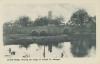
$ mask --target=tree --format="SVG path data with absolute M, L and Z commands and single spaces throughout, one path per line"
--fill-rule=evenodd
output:
M 48 25 L 48 18 L 46 17 L 40 17 L 42 18 L 37 18 L 34 22 L 35 27 L 36 26 L 39 26 Z
M 25 27 L 28 26 L 29 22 L 30 24 L 30 18 L 27 16 L 21 16 L 23 17 L 19 17 L 19 18 L 15 23 L 21 24 L 20 25 Z
M 7 22 L 3 24 L 3 34 L 7 34 L 12 33 L 12 27 L 13 23 L 9 22 Z
M 41 18 L 37 18 L 34 22 L 34 25 L 37 26 L 42 26 L 50 24 L 58 25 L 62 24 L 63 20 L 64 20 L 63 17 L 57 17 L 53 19 L 50 19 L 46 17 L 39 17 Z
M 49 22 L 50 24 L 59 25 L 63 23 L 64 18 L 60 16 L 61 17 L 57 17 L 53 19 L 50 21 Z
M 88 14 L 85 10 L 81 9 L 79 9 L 79 10 L 72 14 L 70 21 L 69 19 L 68 28 L 72 29 L 71 30 L 71 34 L 73 34 L 72 37 L 73 37 L 71 42 L 72 44 L 71 43 L 72 46 L 71 51 L 73 55 L 78 57 L 82 57 L 87 55 L 89 49 L 93 46 L 97 47 L 96 46 L 95 32 L 96 30 L 95 31 L 96 27 L 96 17 L 92 17 L 88 15 Z M 95 34 L 92 34 L 93 33 Z
M 81 9 L 77 11 L 71 16 L 71 19 L 72 23 L 82 26 L 84 24 L 82 23 L 88 22 L 89 16 L 87 12 L 83 9 Z
M 92 17 L 90 17 L 89 20 L 90 21 L 89 24 L 90 24 L 89 28 L 91 31 L 89 32 L 94 33 L 96 33 L 96 16 Z
M 89 16 L 87 12 L 83 9 L 80 9 L 74 13 L 73 14 L 71 17 L 70 21 L 69 22 L 71 28 L 73 33 L 75 33 L 79 34 L 84 32 L 85 29 L 86 31 L 86 26 L 85 28 L 87 22 L 88 24 L 89 21 Z

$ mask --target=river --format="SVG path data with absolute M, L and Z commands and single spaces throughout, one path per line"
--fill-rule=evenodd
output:
M 25 47 L 21 47 L 20 49 L 19 45 L 10 45 L 4 46 L 4 56 L 8 58 L 44 58 L 43 54 L 44 52 L 44 46 L 39 46 L 36 44 L 32 44 L 28 47 L 27 51 Z M 45 46 L 45 58 L 65 58 L 72 57 L 73 59 L 73 56 L 71 52 L 71 46 L 70 42 L 65 42 L 60 44 L 59 43 L 58 47 L 52 46 L 52 51 L 51 53 L 48 49 L 48 46 Z M 95 57 L 95 56 L 96 52 L 95 54 L 96 51 L 94 47 L 92 47 L 88 52 L 88 53 L 86 57 Z M 15 52 L 15 55 L 11 55 L 9 52 L 9 48 L 11 48 L 11 52 Z

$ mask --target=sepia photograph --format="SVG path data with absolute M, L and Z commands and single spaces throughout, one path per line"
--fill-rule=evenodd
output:
M 95 57 L 96 55 L 96 13 L 91 13 L 91 11 L 94 12 L 94 10 L 89 10 L 91 9 L 79 7 L 72 4 L 62 3 L 58 3 L 60 4 L 35 4 L 21 5 L 16 4 L 10 5 L 4 5 L 5 9 L 10 9 L 6 11 L 4 11 L 5 13 L 5 17 L 3 25 L 3 38 L 4 52 L 4 56 L 7 58 L 32 58 L 36 59 L 43 58 L 71 58 L 76 58 L 91 57 Z

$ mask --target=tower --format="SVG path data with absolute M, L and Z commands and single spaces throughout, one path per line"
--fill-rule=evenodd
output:
M 52 11 L 49 11 L 48 14 L 48 19 L 50 19 L 51 21 L 52 17 Z

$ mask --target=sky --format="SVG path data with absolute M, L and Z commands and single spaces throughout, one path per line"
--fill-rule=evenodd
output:
M 5 22 L 11 21 L 12 22 L 17 19 L 21 16 L 29 16 L 31 20 L 35 21 L 34 20 L 38 17 L 41 16 L 39 17 L 47 16 L 48 15 L 48 11 L 52 11 L 53 18 L 54 17 L 58 16 L 57 17 L 61 16 L 64 17 L 64 22 L 67 22 L 70 18 L 73 13 L 79 9 L 85 9 L 88 13 L 89 15 L 94 16 L 96 14 L 95 11 L 95 7 L 82 5 L 83 6 L 79 6 L 67 3 L 52 3 L 46 4 L 48 3 L 42 4 L 23 4 L 25 3 L 20 4 L 16 3 L 17 4 L 9 3 L 2 6 L 2 21 Z

